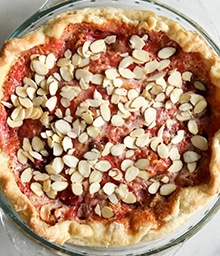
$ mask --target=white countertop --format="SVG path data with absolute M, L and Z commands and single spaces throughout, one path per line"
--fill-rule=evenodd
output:
M 179 250 L 175 256 L 220 256 L 220 211 L 207 225 L 194 236 Z M 6 1 L 4 0 L 0 0 L 0 45 L 2 45 L 3 41 L 24 21 L 28 18 L 43 4 L 44 0 L 10 0 Z M 220 35 L 220 1 L 214 0 L 200 0 L 204 5 L 208 11 L 212 20 L 215 25 L 218 32 Z M 0 223 L 0 256 L 19 256 L 18 252 L 14 249 L 12 244 L 5 231 Z M 190 6 L 194 0 L 181 0 L 187 2 Z M 199 11 L 195 9 L 195 12 Z

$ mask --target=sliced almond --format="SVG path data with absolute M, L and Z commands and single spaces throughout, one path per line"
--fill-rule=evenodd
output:
M 171 194 L 176 190 L 177 186 L 174 184 L 165 184 L 161 186 L 160 189 L 160 193 L 162 196 L 166 196 Z
M 33 192 L 39 197 L 43 196 L 44 194 L 44 190 L 43 192 L 42 185 L 41 184 L 37 182 L 32 182 L 34 183 L 31 183 L 30 187 Z
M 125 174 L 125 180 L 128 182 L 130 182 L 134 180 L 137 176 L 139 172 L 139 169 L 138 168 L 134 166 L 131 166 L 127 168 Z
M 23 183 L 32 181 L 31 180 L 33 175 L 32 174 L 33 170 L 29 167 L 30 168 L 27 168 L 22 172 L 21 177 L 21 182 Z
M 189 132 L 190 132 L 195 135 L 197 134 L 199 130 L 198 127 L 197 122 L 195 120 L 191 119 L 191 121 L 190 119 L 187 125 Z
M 89 189 L 89 193 L 92 195 L 96 193 L 100 190 L 101 186 L 99 182 L 95 182 L 91 184 L 90 183 Z
M 72 155 L 64 155 L 62 158 L 64 163 L 69 167 L 71 168 L 75 168 L 77 165 L 79 161 L 80 160 L 76 157 Z
M 202 156 L 197 153 L 198 152 L 190 151 L 186 151 L 183 155 L 184 162 L 187 163 L 197 162 L 201 157 Z
M 192 137 L 191 140 L 192 144 L 197 148 L 201 150 L 206 151 L 208 148 L 208 142 L 206 138 L 200 135 L 196 135 Z
M 114 156 L 121 156 L 123 154 L 126 147 L 124 144 L 119 144 L 121 143 L 114 145 L 113 145 L 110 150 L 111 154 Z
M 167 59 L 171 57 L 176 52 L 176 48 L 172 47 L 165 47 L 161 49 L 158 53 L 158 57 L 161 59 Z
M 81 183 L 73 183 L 71 186 L 71 187 L 73 194 L 74 194 L 78 196 L 83 194 L 83 188 Z
M 158 181 L 156 181 L 152 183 L 148 188 L 148 192 L 151 194 L 156 194 L 158 191 L 160 186 L 160 182 Z
M 104 206 L 101 210 L 101 214 L 104 218 L 108 219 L 114 217 L 115 214 L 112 208 L 108 206 Z
M 108 195 L 111 195 L 114 191 L 116 187 L 116 185 L 115 184 L 111 182 L 107 182 L 103 187 L 103 192 Z
M 52 183 L 51 186 L 52 189 L 59 192 L 60 191 L 62 191 L 66 189 L 68 185 L 68 182 L 64 181 L 56 181 Z
M 174 160 L 170 167 L 169 167 L 167 171 L 171 173 L 179 172 L 183 167 L 183 164 L 181 160 Z
M 99 161 L 95 164 L 95 168 L 100 171 L 103 172 L 107 172 L 111 167 L 111 165 L 109 161 L 105 160 L 101 160 Z
M 106 46 L 105 41 L 104 39 L 101 39 L 97 40 L 91 43 L 90 46 L 90 50 L 94 53 L 98 53 L 107 51 L 106 50 Z

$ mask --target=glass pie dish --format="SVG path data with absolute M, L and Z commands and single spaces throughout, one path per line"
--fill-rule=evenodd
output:
M 54 244 L 40 237 L 30 230 L 26 224 L 13 209 L 2 193 L 0 196 L 0 204 L 2 209 L 1 214 L 3 224 L 15 246 L 20 251 L 22 251 L 22 256 L 29 255 L 29 256 L 36 255 L 91 255 L 132 255 L 165 255 L 165 253 L 169 252 L 169 254 L 174 253 L 178 248 L 207 223 L 218 210 L 220 206 L 220 199 L 218 195 L 215 196 L 211 202 L 191 219 L 182 226 L 167 236 L 151 242 L 139 244 L 132 246 L 112 248 L 99 248 L 80 246 L 65 244 L 62 246 Z M 46 1 L 43 7 L 35 14 L 17 29 L 10 37 L 20 37 L 29 32 L 35 29 L 44 23 L 53 16 L 71 9 L 80 9 L 86 7 L 104 6 L 123 7 L 134 9 L 147 9 L 155 12 L 159 15 L 163 15 L 176 21 L 182 25 L 188 30 L 192 30 L 202 35 L 213 50 L 219 55 L 219 50 L 213 40 L 203 28 L 204 27 L 182 13 L 183 9 L 184 1 L 182 3 L 178 2 L 178 10 L 158 1 L 143 0 L 135 1 L 114 0 L 110 1 L 102 0 L 103 1 L 89 0 L 83 0 L 79 1 L 65 1 L 57 4 L 56 1 Z M 212 37 L 216 36 L 214 29 L 212 32 Z M 194 3 L 199 3 L 198 1 L 194 1 Z

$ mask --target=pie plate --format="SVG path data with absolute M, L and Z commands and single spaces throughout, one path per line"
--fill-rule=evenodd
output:
M 74 245 L 66 243 L 63 245 L 58 245 L 50 242 L 39 236 L 31 230 L 23 220 L 19 216 L 6 199 L 3 193 L 0 193 L 0 204 L 1 208 L 0 212 L 1 220 L 8 234 L 17 250 L 24 256 L 30 256 L 75 255 L 88 255 L 92 256 L 105 255 L 125 256 L 126 255 L 172 255 L 191 237 L 201 229 L 216 213 L 220 207 L 220 195 L 215 195 L 208 205 L 194 215 L 190 220 L 170 234 L 160 239 L 150 242 L 142 243 L 132 246 L 109 248 L 98 248 Z M 192 10 L 196 8 L 200 11 L 191 16 L 187 1 L 173 0 L 166 1 L 136 0 L 104 0 L 100 1 L 96 0 L 80 0 L 64 1 L 60 2 L 55 0 L 47 0 L 44 4 L 37 12 L 20 26 L 10 37 L 21 37 L 27 33 L 35 29 L 46 22 L 47 20 L 56 15 L 71 9 L 81 9 L 87 7 L 94 7 L 98 6 L 107 7 L 124 7 L 132 9 L 140 9 L 153 11 L 159 15 L 165 16 L 179 23 L 188 30 L 192 30 L 203 36 L 206 41 L 215 53 L 220 56 L 220 51 L 216 44 L 219 43 L 217 34 L 211 22 L 208 18 L 204 20 L 203 17 L 208 17 L 206 11 L 198 0 L 192 1 L 190 7 Z M 188 13 L 187 17 L 184 13 Z M 200 22 L 202 20 L 204 24 Z

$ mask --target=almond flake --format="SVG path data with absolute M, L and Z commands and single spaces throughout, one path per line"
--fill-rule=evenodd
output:
M 138 168 L 134 166 L 131 166 L 127 168 L 125 174 L 125 180 L 128 182 L 130 182 L 134 180 L 138 174 L 139 173 L 139 169 Z
M 94 183 L 97 182 L 97 183 L 101 182 L 103 176 L 102 172 L 98 171 L 99 170 L 95 170 L 93 171 L 92 171 L 89 177 L 89 181 L 90 183 Z
M 110 161 L 109 163 L 107 160 L 100 160 L 102 161 L 98 161 L 95 165 L 95 168 L 100 171 L 103 172 L 104 172 L 108 171 L 111 167 Z
M 174 147 L 170 149 L 169 154 L 170 159 L 174 161 L 175 160 L 179 160 L 180 159 L 180 155 L 178 149 L 175 147 Z
M 30 187 L 33 192 L 39 197 L 43 196 L 44 192 L 42 188 L 42 185 L 41 184 L 37 182 L 32 182 L 34 183 L 31 183 Z
M 116 35 L 109 35 L 111 36 L 107 36 L 104 40 L 105 40 L 105 43 L 110 44 L 117 42 L 116 41 Z
M 206 138 L 200 135 L 196 135 L 192 137 L 191 140 L 192 144 L 197 148 L 201 150 L 206 151 L 208 148 L 208 142 Z
M 149 135 L 147 132 L 146 134 L 144 134 L 140 136 L 136 139 L 136 146 L 139 147 L 143 147 L 148 146 L 150 142 Z
M 33 72 L 34 71 L 38 74 L 43 76 L 47 74 L 49 70 L 47 66 L 43 63 L 37 60 L 33 60 L 31 63 L 31 67 L 33 68 Z
M 171 141 L 172 144 L 177 144 L 181 142 L 184 138 L 185 132 L 184 130 L 179 130 L 178 132 L 177 130 L 177 135 L 174 136 Z
M 114 213 L 113 209 L 108 206 L 104 206 L 101 210 L 101 214 L 104 218 L 108 219 L 114 217 L 115 213 Z
M 66 134 L 71 131 L 71 125 L 66 121 L 61 119 L 61 120 L 56 121 L 55 123 L 55 127 L 58 132 L 65 135 Z
M 112 143 L 108 142 L 107 142 L 104 147 L 102 152 L 101 155 L 104 156 L 108 155 L 110 152 L 110 150 L 113 145 Z
M 197 166 L 197 162 L 190 162 L 192 163 L 187 163 L 187 167 L 190 173 L 192 173 L 196 170 Z
M 92 126 L 88 126 L 87 129 L 87 133 L 90 137 L 95 138 L 97 138 L 99 136 L 100 132 L 100 128 L 99 127 L 95 127 L 91 125 Z
M 111 117 L 111 112 L 109 106 L 106 104 L 102 104 L 100 107 L 100 112 L 103 119 L 103 120 L 107 122 L 110 121 Z
M 75 168 L 77 165 L 79 161 L 79 159 L 72 155 L 64 155 L 62 159 L 63 159 L 63 161 L 67 166 L 71 168 Z
M 31 168 L 27 168 L 22 172 L 21 177 L 21 181 L 22 183 L 29 182 L 31 181 L 32 177 L 32 169 Z
M 116 187 L 116 185 L 115 184 L 111 182 L 109 182 L 105 183 L 105 184 L 102 189 L 103 189 L 103 192 L 108 195 L 111 195 L 114 191 Z
M 90 183 L 89 189 L 89 193 L 92 195 L 96 193 L 100 190 L 101 186 L 99 182 L 95 182 L 91 184 Z
M 111 124 L 115 126 L 123 126 L 124 125 L 124 121 L 122 117 L 118 115 L 113 115 L 111 119 Z
M 206 109 L 207 105 L 207 101 L 206 100 L 202 100 L 200 101 L 195 105 L 194 109 L 193 113 L 194 111 L 194 114 L 200 114 L 201 113 Z
M 195 120 L 191 119 L 191 121 L 190 119 L 187 125 L 189 132 L 190 132 L 195 135 L 197 134 L 199 130 L 198 131 L 198 126 Z
M 110 68 L 106 70 L 105 69 L 105 74 L 108 79 L 113 80 L 118 77 L 120 76 L 117 69 L 115 68 Z
M 196 81 L 194 84 L 194 87 L 199 90 L 202 91 L 206 91 L 206 88 L 204 84 L 200 81 Z
M 135 78 L 135 75 L 130 69 L 126 68 L 119 68 L 118 70 L 120 75 L 123 77 L 127 79 L 131 79 Z
M 48 109 L 48 110 L 52 112 L 55 108 L 57 103 L 57 97 L 56 96 L 52 96 L 46 103 L 46 105 L 45 105 Z
M 145 104 L 146 100 L 143 96 L 138 96 L 137 98 L 133 99 L 130 105 L 131 108 L 139 109 L 140 108 Z
M 101 39 L 97 40 L 91 43 L 90 46 L 90 50 L 94 53 L 98 53 L 107 51 L 106 50 L 106 46 L 105 41 L 104 39 Z
M 160 189 L 160 193 L 162 196 L 166 196 L 169 195 L 175 191 L 177 187 L 175 184 L 165 184 L 161 186 Z
M 20 105 L 21 103 L 21 107 L 22 106 L 25 108 L 31 108 L 33 106 L 33 102 L 28 98 L 27 97 L 25 98 L 20 97 L 18 98 Z
M 49 53 L 51 54 L 48 54 L 45 61 L 45 65 L 46 65 L 48 69 L 52 69 L 54 67 L 56 59 L 55 55 L 53 53 Z
M 130 47 L 133 49 L 142 49 L 144 47 L 145 43 L 143 39 L 137 35 L 132 35 L 129 41 L 130 43 Z
M 168 78 L 168 80 L 167 80 L 170 85 L 176 87 L 181 87 L 182 85 L 182 77 L 180 72 L 179 71 L 176 71 L 172 72 Z
M 89 177 L 91 170 L 90 164 L 85 160 L 81 160 L 80 162 L 79 160 L 78 166 L 78 170 L 80 174 L 84 177 Z
M 59 192 L 65 190 L 68 186 L 68 182 L 64 181 L 56 181 L 52 183 L 51 186 L 52 189 Z
M 119 144 L 121 143 L 114 145 L 113 145 L 110 150 L 111 154 L 114 156 L 121 156 L 123 153 L 126 147 L 124 144 Z
M 147 74 L 154 72 L 158 68 L 159 64 L 156 60 L 152 60 L 154 61 L 147 62 L 144 67 L 144 71 L 145 70 Z
M 150 165 L 150 161 L 149 160 L 145 158 L 140 158 L 142 159 L 138 159 L 134 164 L 134 166 L 141 170 L 146 170 L 149 166 Z
M 182 79 L 185 81 L 191 81 L 191 76 L 192 78 L 193 73 L 188 71 L 186 71 L 182 73 Z
M 122 161 L 121 166 L 121 168 L 124 172 L 125 171 L 130 167 L 134 165 L 134 161 L 133 161 L 129 159 L 126 159 Z
M 119 180 L 121 180 L 123 176 L 119 169 L 115 168 L 111 169 L 108 173 L 108 175 L 114 179 L 115 180 L 121 181 Z
M 131 192 L 127 192 L 125 196 L 125 197 L 121 200 L 127 204 L 132 204 L 136 203 L 137 200 L 135 195 L 133 195 L 135 194 Z
M 151 107 L 147 108 L 144 112 L 144 117 L 146 125 L 149 126 L 156 120 L 156 118 L 157 112 L 154 108 Z
M 69 150 L 68 149 L 74 148 L 73 147 L 72 139 L 70 137 L 66 136 L 63 138 L 62 145 L 65 152 Z
M 40 174 L 36 174 L 34 177 L 34 180 L 37 181 L 44 181 L 49 179 L 49 175 L 45 173 L 38 173 Z
M 100 154 L 99 152 L 93 151 L 89 151 L 87 152 L 83 155 L 85 159 L 93 161 L 91 160 L 94 160 L 98 159 L 98 158 Z
M 158 53 L 158 57 L 161 59 L 167 59 L 171 57 L 176 51 L 176 48 L 172 47 L 165 47 L 161 49 Z
M 73 194 L 74 194 L 78 196 L 83 194 L 83 188 L 81 183 L 73 183 L 71 186 L 71 187 Z
M 183 165 L 182 161 L 180 160 L 174 160 L 170 167 L 169 167 L 167 171 L 171 173 L 178 172 L 182 169 Z
M 123 142 L 127 148 L 132 149 L 136 149 L 137 148 L 136 143 L 136 138 L 135 137 L 127 136 L 126 136 L 123 141 Z
M 98 116 L 93 122 L 93 126 L 96 127 L 101 127 L 105 124 L 105 120 L 101 117 L 103 116 Z
M 73 173 L 71 175 L 71 182 L 74 183 L 81 183 L 83 181 L 84 177 L 77 171 L 73 171 Z
M 44 143 L 43 142 L 39 137 L 35 136 L 34 136 L 31 143 L 33 148 L 36 152 L 39 152 L 44 149 Z
M 133 58 L 137 59 L 139 61 L 144 63 L 145 62 L 149 61 L 149 53 L 147 51 L 140 49 L 137 49 L 133 50 L 132 54 Z
M 156 181 L 152 183 L 148 188 L 148 192 L 151 194 L 156 194 L 159 189 L 160 185 L 160 182 L 158 181 Z
M 68 65 L 70 66 L 64 66 L 60 67 L 60 71 L 61 77 L 62 77 L 64 81 L 68 82 L 72 80 L 74 76 L 73 72 L 74 68 L 74 66 L 72 65 Z
M 165 159 L 169 157 L 169 151 L 167 146 L 163 143 L 160 143 L 162 144 L 158 145 L 157 151 L 160 157 L 164 159 Z

